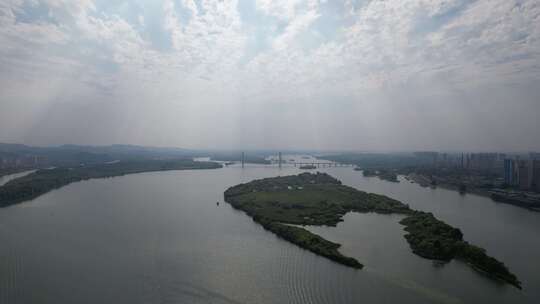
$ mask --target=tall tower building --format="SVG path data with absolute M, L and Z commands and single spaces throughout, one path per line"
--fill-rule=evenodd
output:
M 518 163 L 518 184 L 520 189 L 523 190 L 528 190 L 530 187 L 530 178 L 531 178 L 529 170 L 529 162 L 526 160 L 519 160 Z
M 540 160 L 536 159 L 534 160 L 532 160 L 532 184 L 531 182 L 532 187 L 531 188 L 536 191 L 539 192 L 540 192 Z
M 506 185 L 514 185 L 514 160 L 510 159 L 505 159 L 504 162 L 504 181 Z

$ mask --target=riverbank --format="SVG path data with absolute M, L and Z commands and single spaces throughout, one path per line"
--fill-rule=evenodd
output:
M 496 202 L 508 204 L 527 209 L 533 211 L 540 212 L 540 195 L 536 195 L 533 197 L 522 191 L 510 191 L 502 189 L 486 189 L 470 188 L 462 189 L 460 186 L 448 183 L 438 182 L 434 183 L 429 177 L 414 173 L 412 173 L 404 176 L 407 180 L 412 181 L 423 187 L 440 187 L 440 188 L 459 192 L 463 194 L 472 194 L 489 198 Z
M 461 232 L 437 219 L 431 214 L 413 210 L 403 203 L 385 196 L 359 191 L 354 188 L 342 185 L 340 181 L 324 173 L 303 173 L 298 175 L 263 179 L 231 187 L 225 191 L 225 200 L 235 208 L 243 211 L 268 230 L 290 242 L 315 253 L 347 266 L 357 268 L 360 263 L 352 258 L 341 255 L 337 249 L 340 245 L 328 241 L 302 228 L 294 227 L 286 224 L 318 226 L 322 225 L 333 226 L 343 220 L 343 215 L 351 211 L 364 213 L 371 212 L 386 214 L 393 213 L 407 215 L 402 222 L 408 232 L 406 239 L 414 253 L 425 258 L 448 261 L 454 258 L 462 260 L 491 277 L 499 279 L 520 288 L 520 283 L 514 275 L 508 271 L 504 264 L 485 254 L 485 250 L 463 241 Z
M 32 168 L 3 168 L 5 169 L 0 169 L 0 178 L 4 177 L 5 176 L 19 173 L 31 170 L 35 170 Z
M 378 177 L 379 179 L 391 182 L 399 183 L 399 181 L 396 173 L 391 171 L 385 170 L 381 170 L 363 169 L 355 168 L 355 171 L 362 171 L 362 174 L 366 177 Z
M 36 171 L 35 169 L 33 170 L 17 171 L 19 172 L 15 173 L 6 175 L 0 177 L 0 187 L 6 184 L 12 180 L 23 177 L 24 176 L 32 173 Z
M 65 186 L 71 183 L 89 179 L 119 176 L 130 174 L 154 171 L 180 170 L 199 169 L 213 169 L 223 167 L 219 164 L 214 162 L 201 162 L 188 159 L 181 159 L 179 160 L 156 160 L 130 161 L 84 166 L 65 168 L 42 169 L 19 178 L 10 181 L 0 188 L 0 207 L 4 207 L 33 199 L 52 190 Z
M 460 192 L 464 194 L 467 193 L 473 194 L 485 197 L 490 197 L 489 191 L 481 189 L 476 188 L 472 188 L 460 189 L 460 186 L 454 184 L 441 182 L 442 181 L 437 181 L 434 183 L 432 179 L 424 175 L 413 173 L 403 176 L 410 181 L 413 181 L 422 187 L 441 187 L 439 188 Z

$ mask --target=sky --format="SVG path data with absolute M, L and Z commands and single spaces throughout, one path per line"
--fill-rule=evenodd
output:
M 0 142 L 14 142 L 36 145 L 79 144 L 99 145 L 115 143 L 192 148 L 303 149 L 381 151 L 440 150 L 493 151 L 521 151 L 540 150 L 540 2 L 536 0 L 351 0 L 344 1 L 316 0 L 257 0 L 253 1 L 167 0 L 0 0 Z

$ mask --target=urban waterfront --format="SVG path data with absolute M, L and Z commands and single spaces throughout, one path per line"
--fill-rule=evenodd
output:
M 410 303 L 464 303 L 481 302 L 504 303 L 536 303 L 540 298 L 540 275 L 536 270 L 536 257 L 540 256 L 540 214 L 513 206 L 494 202 L 488 198 L 442 189 L 422 188 L 399 177 L 400 183 L 387 182 L 374 177 L 365 177 L 359 172 L 346 167 L 318 168 L 337 178 L 347 185 L 366 191 L 387 195 L 420 210 L 432 212 L 439 218 L 463 231 L 465 239 L 487 249 L 489 254 L 504 262 L 523 282 L 523 290 L 495 282 L 458 262 L 441 265 L 414 255 L 405 241 L 399 216 L 349 213 L 337 227 L 314 227 L 309 229 L 328 239 L 343 244 L 342 252 L 357 259 L 365 265 L 364 270 L 353 270 L 310 253 L 276 237 L 263 229 L 244 214 L 223 203 L 223 190 L 231 186 L 259 178 L 300 173 L 299 168 L 257 165 L 232 166 L 217 170 L 154 172 L 75 183 L 22 204 L 0 209 L 0 237 L 5 245 L 0 248 L 0 301 L 7 303 L 107 302 L 124 303 L 170 302 L 211 303 L 346 303 L 361 301 L 373 303 L 397 302 Z

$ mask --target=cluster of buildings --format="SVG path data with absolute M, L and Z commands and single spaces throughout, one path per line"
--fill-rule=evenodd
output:
M 501 179 L 497 179 L 500 183 L 515 189 L 526 191 L 531 191 L 540 192 L 540 153 L 533 153 L 517 155 L 510 155 L 502 153 L 454 153 L 450 154 L 435 152 L 415 152 L 415 156 L 419 157 L 436 168 L 460 168 L 473 175 L 486 177 L 484 181 L 491 180 L 495 181 L 494 176 L 504 177 Z
M 504 161 L 506 158 L 506 154 L 500 153 L 472 153 L 467 155 L 466 162 L 463 167 L 467 169 L 478 170 L 499 170 L 503 167 Z
M 453 154 L 434 152 L 415 152 L 416 156 L 427 161 L 436 167 L 449 167 L 460 168 L 470 170 L 487 171 L 485 170 L 498 171 L 503 167 L 504 160 L 506 159 L 506 155 L 502 153 L 451 153 Z
M 511 158 L 504 159 L 504 181 L 506 185 L 517 187 L 521 190 L 532 190 L 540 192 L 540 154 L 536 153 L 531 153 L 528 159 L 521 159 L 517 157 L 513 159 Z
M 23 168 L 29 167 L 27 168 L 37 167 L 45 163 L 47 159 L 43 156 L 27 155 L 19 155 L 13 156 L 0 156 L 0 169 Z

